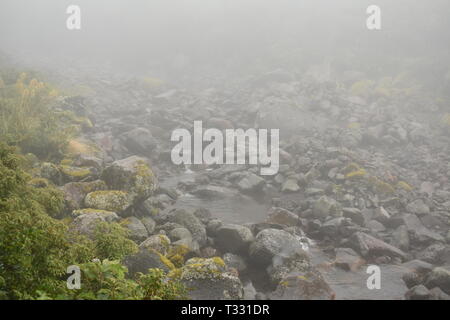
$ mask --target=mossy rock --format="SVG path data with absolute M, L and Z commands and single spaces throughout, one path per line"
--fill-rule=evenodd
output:
M 83 209 L 73 210 L 71 215 L 74 217 L 75 217 L 86 214 L 97 214 L 106 215 L 114 213 L 115 212 L 110 211 L 97 209 L 89 208 L 85 208 Z
M 169 238 L 167 236 L 160 234 L 156 235 L 153 235 L 149 237 L 138 246 L 141 248 L 151 249 L 165 255 L 169 250 L 171 242 Z
M 235 300 L 243 298 L 243 287 L 241 282 L 237 276 L 226 271 L 226 266 L 224 261 L 218 256 L 213 258 L 190 258 L 183 267 L 172 270 L 169 274 L 170 277 L 180 280 L 188 289 L 190 298 L 196 300 L 201 299 L 226 300 L 230 299 Z
M 90 168 L 80 167 L 76 167 L 65 165 L 60 165 L 60 169 L 67 181 L 78 181 L 83 180 L 87 178 L 93 174 L 92 170 Z
M 132 198 L 129 193 L 124 191 L 114 190 L 107 190 L 103 191 L 97 191 L 91 192 L 87 194 L 84 202 L 87 207 L 104 210 L 117 212 L 118 214 L 122 213 L 128 209 L 132 204 Z
M 127 191 L 131 195 L 132 195 L 135 201 L 140 201 L 146 199 L 153 194 L 157 187 L 157 179 L 148 165 L 145 159 L 137 156 L 132 156 L 127 158 L 120 160 L 114 162 L 103 171 L 102 175 L 102 179 L 106 182 L 110 189 L 121 190 Z
M 45 188 L 49 186 L 50 184 L 48 180 L 49 179 L 41 178 L 34 178 L 30 180 L 29 179 L 28 184 L 36 188 Z
M 66 184 L 62 187 L 62 192 L 63 190 L 67 209 L 70 211 L 76 210 L 82 208 L 84 205 L 84 200 L 87 194 L 94 191 L 105 190 L 107 189 L 106 185 L 103 181 L 99 180 L 88 182 L 70 182 Z
M 140 248 L 138 252 L 134 254 L 127 256 L 124 260 L 124 264 L 128 269 L 130 277 L 134 275 L 139 272 L 146 274 L 150 268 L 156 268 L 161 269 L 166 272 L 170 272 L 176 269 L 173 263 L 160 253 L 152 249 Z
M 66 147 L 66 154 L 68 158 L 74 158 L 80 155 L 91 156 L 101 157 L 102 156 L 102 152 L 98 146 L 97 146 L 92 142 L 86 139 L 79 138 L 77 139 L 73 139 L 69 141 Z

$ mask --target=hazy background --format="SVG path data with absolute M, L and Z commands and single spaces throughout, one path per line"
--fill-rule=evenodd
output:
M 332 60 L 340 68 L 371 68 L 376 71 L 407 67 L 413 63 L 417 69 L 420 61 L 421 73 L 434 79 L 445 76 L 449 65 L 450 0 L 370 0 L 128 0 L 0 0 L 0 51 L 7 54 L 41 62 L 69 64 L 107 63 L 118 69 L 139 73 L 157 69 L 159 73 L 187 72 L 217 69 L 238 70 L 256 68 L 274 69 L 278 67 L 293 68 Z M 371 4 L 380 5 L 382 12 L 382 31 L 369 31 L 366 27 L 366 8 Z M 81 6 L 82 29 L 78 31 L 66 30 L 66 9 L 71 3 Z

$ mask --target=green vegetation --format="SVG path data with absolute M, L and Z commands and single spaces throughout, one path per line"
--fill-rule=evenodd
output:
M 52 86 L 37 79 L 34 74 L 0 71 L 0 299 L 181 299 L 185 297 L 185 289 L 180 282 L 168 278 L 162 270 L 151 268 L 147 274 L 139 274 L 133 279 L 126 279 L 127 269 L 120 261 L 127 255 L 137 251 L 137 245 L 128 238 L 128 230 L 117 223 L 98 222 L 91 238 L 75 232 L 70 226 L 72 219 L 64 215 L 65 209 L 64 194 L 52 184 L 60 180 L 59 171 L 52 162 L 64 160 L 60 166 L 63 174 L 77 179 L 90 173 L 88 169 L 71 167 L 72 157 L 78 154 L 96 154 L 100 151 L 76 137 L 81 129 L 92 125 L 89 120 L 57 107 L 58 93 Z M 81 290 L 67 290 L 67 266 L 78 265 L 81 271 Z M 39 159 L 49 161 L 43 167 Z M 168 264 L 173 264 L 167 259 Z
M 79 131 L 85 120 L 78 117 L 70 111 L 61 109 L 56 107 L 58 92 L 50 85 L 44 82 L 40 81 L 28 74 L 24 73 L 19 74 L 10 72 L 6 75 L 4 71 L 0 76 L 0 124 L 0 139 L 8 144 L 20 147 L 24 153 L 30 152 L 41 158 L 51 158 L 61 156 L 69 138 L 74 136 Z

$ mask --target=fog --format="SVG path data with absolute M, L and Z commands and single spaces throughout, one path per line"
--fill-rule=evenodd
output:
M 3 0 L 0 5 L 0 32 L 1 50 L 7 54 L 25 56 L 30 60 L 64 61 L 64 63 L 82 61 L 96 63 L 107 61 L 116 67 L 136 72 L 143 69 L 157 66 L 164 71 L 176 66 L 196 69 L 208 66 L 219 68 L 226 66 L 239 68 L 258 61 L 261 65 L 280 66 L 286 62 L 281 58 L 300 56 L 308 62 L 319 62 L 324 59 L 346 56 L 347 63 L 356 55 L 359 61 L 381 65 L 386 61 L 397 57 L 409 59 L 429 57 L 444 66 L 448 60 L 448 47 L 450 24 L 447 18 L 450 6 L 446 0 L 424 1 L 417 0 L 381 1 L 349 0 L 336 1 L 322 0 L 317 1 L 221 0 L 168 0 L 135 1 L 107 0 L 51 1 Z M 369 31 L 366 27 L 366 8 L 373 3 L 379 5 L 382 11 L 382 31 Z M 66 9 L 71 3 L 81 7 L 81 30 L 67 30 L 66 25 Z
M 195 287 L 189 294 L 192 299 L 431 299 L 450 299 L 450 0 L 0 0 L 0 161 L 2 176 L 13 176 L 8 151 L 4 151 L 3 141 L 16 147 L 28 175 L 20 179 L 25 191 L 58 187 L 47 199 L 51 219 L 61 220 L 69 230 L 94 240 L 92 247 L 112 248 L 106 254 L 95 252 L 86 256 L 119 260 L 134 275 L 159 267 Z M 65 252 L 72 242 L 62 249 L 31 247 L 18 242 L 17 247 L 27 258 L 10 258 L 4 267 L 0 261 L 1 291 L 12 297 L 61 298 L 34 285 L 34 279 L 16 280 L 34 273 L 18 263 L 39 252 Z M 65 11 L 73 4 L 81 8 L 81 28 L 70 30 L 67 23 L 73 13 Z M 368 280 L 368 274 L 380 267 L 383 274 L 382 290 Z M 59 283 L 67 267 L 59 263 L 54 272 L 59 281 L 43 278 L 42 283 Z M 67 297 L 109 297 L 104 287 L 98 293 L 84 292 Z M 1 202 L 16 203 L 19 198 L 11 177 L 12 202 L 3 191 Z M 380 7 L 381 24 L 374 30 L 373 12 L 367 9 Z M 113 228 L 95 229 L 97 221 L 120 224 Z M 0 223 L 0 235 L 21 225 L 14 220 L 14 227 Z M 99 241 L 103 229 L 118 234 Z M 0 242 L 0 253 L 16 252 Z M 46 235 L 47 221 L 36 225 Z M 37 261 L 56 260 L 39 255 Z

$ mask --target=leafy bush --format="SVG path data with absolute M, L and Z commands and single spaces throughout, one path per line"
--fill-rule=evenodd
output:
M 132 253 L 137 252 L 137 245 L 131 240 L 127 238 L 129 231 L 117 223 L 100 222 L 98 223 L 94 232 L 94 238 L 96 257 L 100 259 L 121 260 L 127 255 Z
M 42 158 L 48 158 L 60 156 L 69 138 L 73 137 L 79 130 L 83 122 L 83 120 L 70 111 L 56 108 L 56 104 L 59 93 L 48 84 L 31 77 L 25 73 L 20 73 L 14 81 L 14 75 L 8 72 L 6 77 L 4 72 L 0 74 L 0 139 L 11 145 L 16 145 L 22 148 L 23 152 L 31 152 Z
M 82 277 L 81 288 L 78 290 L 68 290 L 66 295 L 61 295 L 56 298 L 71 299 L 102 300 L 122 300 L 126 299 L 153 300 L 165 300 L 184 299 L 186 290 L 184 286 L 179 282 L 174 280 L 168 279 L 163 271 L 159 269 L 149 269 L 148 274 L 138 274 L 136 281 L 130 279 L 126 279 L 127 268 L 116 261 L 110 261 L 106 259 L 102 261 L 98 260 L 81 265 Z
M 18 166 L 19 158 L 11 147 L 7 147 L 2 143 L 0 147 L 0 272 L 1 284 L 0 291 L 3 298 L 32 298 L 37 290 L 43 290 L 47 292 L 55 292 L 61 285 L 61 277 L 65 272 L 66 266 L 72 263 L 77 258 L 73 251 L 76 246 L 70 243 L 66 226 L 61 222 L 52 218 L 48 213 L 53 213 L 58 210 L 59 201 L 48 201 L 56 196 L 55 191 L 44 188 L 37 189 L 27 184 L 28 177 Z

